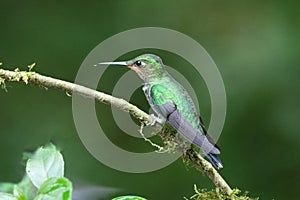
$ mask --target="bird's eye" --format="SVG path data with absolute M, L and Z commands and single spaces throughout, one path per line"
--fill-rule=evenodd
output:
M 138 59 L 135 63 L 135 65 L 139 67 L 140 66 L 142 65 L 142 62 L 139 60 Z

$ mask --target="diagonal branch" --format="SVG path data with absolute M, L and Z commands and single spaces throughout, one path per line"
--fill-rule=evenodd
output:
M 30 83 L 31 84 L 46 88 L 53 88 L 65 91 L 71 93 L 76 93 L 83 96 L 87 98 L 92 98 L 101 103 L 109 104 L 116 107 L 121 110 L 129 113 L 133 116 L 138 119 L 145 124 L 151 124 L 153 119 L 146 113 L 135 106 L 126 101 L 98 91 L 79 85 L 65 81 L 50 77 L 44 76 L 34 72 L 20 71 L 18 70 L 12 71 L 0 69 L 0 85 L 5 88 L 5 82 L 22 82 L 26 84 Z M 179 150 L 184 154 L 184 159 L 190 163 L 191 163 L 198 169 L 199 169 L 208 176 L 215 185 L 217 187 L 225 194 L 229 195 L 232 193 L 232 189 L 230 187 L 218 172 L 213 168 L 211 164 L 207 161 L 198 153 L 191 148 L 184 147 Z M 163 131 L 159 134 L 163 140 L 171 142 L 176 143 L 176 137 L 170 137 L 170 129 L 163 129 Z M 154 128 L 157 128 L 161 125 L 156 124 Z

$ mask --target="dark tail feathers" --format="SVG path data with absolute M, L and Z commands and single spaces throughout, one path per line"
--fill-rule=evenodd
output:
M 210 162 L 214 167 L 214 168 L 219 169 L 223 168 L 223 166 L 220 159 L 218 158 L 216 154 L 208 153 L 206 156 Z

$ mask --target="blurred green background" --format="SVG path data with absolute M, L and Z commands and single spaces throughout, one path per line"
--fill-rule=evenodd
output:
M 121 1 L 20 1 L 12 0 L 0 2 L 0 39 L 1 43 L 0 61 L 4 63 L 3 68 L 12 69 L 17 67 L 24 69 L 33 62 L 37 63 L 35 70 L 43 74 L 73 82 L 78 69 L 83 60 L 94 47 L 107 38 L 122 31 L 137 27 L 152 26 L 170 28 L 186 34 L 199 42 L 207 50 L 218 66 L 225 84 L 228 102 L 226 123 L 218 143 L 222 150 L 221 158 L 225 167 L 221 172 L 230 185 L 250 192 L 250 196 L 258 196 L 262 199 L 297 199 L 300 174 L 299 146 L 300 142 L 300 128 L 298 120 L 300 115 L 299 20 L 299 2 L 250 0 L 246 1 L 219 1 L 215 0 L 197 1 Z M 124 194 L 135 194 L 154 199 L 180 199 L 193 195 L 193 183 L 202 188 L 213 188 L 208 178 L 191 168 L 186 168 L 180 159 L 166 168 L 146 174 L 130 174 L 117 171 L 100 163 L 89 154 L 79 139 L 72 119 L 71 98 L 62 92 L 50 89 L 46 90 L 33 86 L 26 86 L 22 84 L 8 83 L 8 92 L 0 90 L 1 113 L 0 118 L 0 159 L 0 181 L 17 181 L 21 179 L 24 170 L 20 161 L 23 150 L 34 149 L 50 141 L 54 141 L 62 150 L 66 161 L 66 175 L 74 182 L 75 188 L 82 184 L 120 189 L 116 193 L 103 189 L 101 199 L 108 199 L 114 196 Z M 96 105 L 100 120 L 111 132 L 110 138 L 119 145 L 132 149 L 137 145 L 149 147 L 143 140 L 133 139 L 119 130 L 111 117 L 110 107 L 103 105 Z M 209 124 L 210 114 L 210 99 L 202 80 L 189 78 L 194 88 L 199 88 L 198 96 L 201 100 L 200 108 L 205 122 Z M 110 93 L 118 77 L 125 73 L 127 69 L 109 69 L 103 78 L 100 90 Z M 178 69 L 185 63 L 169 53 L 161 52 L 165 63 Z M 131 101 L 146 110 L 147 105 L 141 91 L 137 91 Z M 187 77 L 193 77 L 193 72 L 185 68 L 181 72 Z M 126 58 L 138 55 L 138 52 L 131 52 Z

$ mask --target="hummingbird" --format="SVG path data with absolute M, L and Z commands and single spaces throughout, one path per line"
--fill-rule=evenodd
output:
M 184 87 L 173 78 L 166 70 L 161 58 L 159 56 L 152 54 L 143 54 L 131 60 L 115 62 L 103 62 L 97 64 L 104 65 L 118 65 L 128 67 L 137 73 L 144 83 L 142 88 L 149 104 L 152 109 L 158 116 L 152 116 L 154 119 L 152 125 L 153 125 L 157 122 L 161 124 L 165 123 L 165 122 L 171 126 L 188 141 L 198 147 L 216 169 L 224 168 L 218 156 L 220 153 L 220 149 L 209 135 L 204 126 L 203 121 L 200 115 L 197 111 L 192 99 Z

